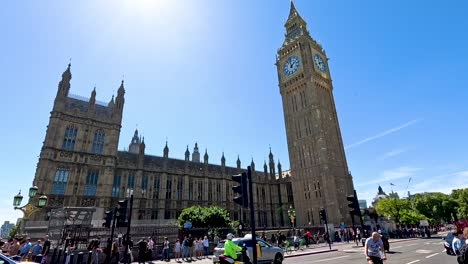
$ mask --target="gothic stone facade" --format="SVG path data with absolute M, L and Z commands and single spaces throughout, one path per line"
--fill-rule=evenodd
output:
M 107 103 L 97 102 L 94 89 L 89 100 L 69 94 L 71 77 L 70 64 L 62 76 L 51 115 L 34 180 L 34 184 L 50 198 L 46 209 L 35 216 L 35 220 L 45 220 L 50 209 L 67 206 L 97 207 L 95 219 L 101 219 L 103 211 L 115 207 L 118 201 L 126 197 L 127 190 L 133 190 L 134 200 L 133 220 L 145 220 L 149 223 L 164 219 L 176 219 L 182 210 L 193 205 L 209 206 L 218 205 L 226 208 L 235 220 L 241 217 L 238 205 L 233 203 L 233 183 L 231 176 L 242 172 L 241 163 L 238 157 L 236 168 L 226 167 L 224 153 L 221 158 L 221 165 L 209 164 L 207 151 L 201 161 L 197 143 L 191 156 L 187 146 L 184 160 L 169 158 L 169 149 L 166 143 L 162 157 L 146 155 L 144 139 L 139 138 L 137 130 L 131 140 L 128 151 L 118 151 L 119 138 L 124 102 L 125 91 L 123 81 L 118 90 L 118 95 Z M 281 226 L 288 225 L 286 213 L 289 205 L 293 203 L 291 183 L 287 172 L 282 172 L 281 163 L 277 166 L 279 174 L 276 174 L 273 156 L 270 150 L 270 168 L 265 163 L 263 172 L 253 170 L 254 188 L 254 200 L 257 210 L 257 225 L 262 226 Z M 243 221 L 246 222 L 248 214 L 244 209 Z M 250 165 L 255 168 L 253 161 Z
M 231 175 L 243 172 L 239 158 L 236 168 L 226 167 L 223 153 L 220 165 L 209 164 L 206 151 L 202 161 L 196 144 L 191 156 L 187 146 L 184 160 L 170 158 L 167 143 L 162 156 L 146 155 L 144 139 L 140 139 L 136 130 L 127 151 L 118 151 L 119 138 L 123 111 L 125 90 L 123 80 L 118 90 L 117 97 L 108 103 L 97 102 L 95 89 L 89 99 L 81 98 L 69 94 L 71 74 L 69 65 L 60 82 L 40 156 L 34 180 L 35 185 L 50 198 L 46 209 L 35 216 L 36 220 L 47 219 L 47 211 L 53 208 L 65 206 L 95 206 L 98 213 L 115 206 L 117 201 L 125 197 L 127 190 L 132 189 L 136 198 L 132 218 L 151 222 L 163 219 L 175 219 L 182 210 L 192 205 L 208 206 L 214 204 L 222 206 L 229 211 L 232 218 L 246 220 L 246 212 L 241 216 L 237 205 L 232 202 L 233 195 Z M 286 23 L 286 38 L 277 55 L 278 78 L 283 104 L 291 171 L 283 172 L 279 163 L 277 169 L 270 149 L 269 164 L 264 164 L 263 171 L 256 171 L 252 161 L 257 226 L 288 226 L 287 210 L 291 204 L 297 211 L 296 225 L 300 226 L 309 225 L 320 225 L 319 208 L 326 207 L 330 224 L 351 223 L 345 196 L 353 194 L 353 183 L 347 167 L 332 91 L 332 84 L 325 51 L 310 36 L 304 22 L 291 2 L 290 14 Z
M 328 222 L 337 225 L 343 222 L 350 225 L 351 219 L 347 205 L 346 196 L 353 194 L 353 182 L 348 170 L 332 92 L 333 88 L 325 52 L 321 46 L 309 35 L 305 22 L 298 13 L 292 1 L 289 16 L 285 24 L 286 31 L 284 43 L 278 51 L 276 60 L 280 91 L 282 98 L 287 137 L 289 156 L 293 178 L 293 183 L 294 202 L 296 210 L 303 213 L 298 215 L 297 221 L 298 225 L 303 225 L 308 223 L 317 224 L 319 220 L 319 211 L 322 207 L 327 210 Z

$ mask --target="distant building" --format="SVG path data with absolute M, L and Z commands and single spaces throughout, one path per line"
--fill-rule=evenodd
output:
M 367 207 L 367 201 L 365 200 L 358 200 L 360 210 L 361 209 L 362 211 L 362 209 L 366 209 Z
M 9 222 L 10 221 L 5 221 L 3 225 L 1 227 L 0 237 L 4 238 L 8 237 L 11 229 L 15 226 L 14 224 Z

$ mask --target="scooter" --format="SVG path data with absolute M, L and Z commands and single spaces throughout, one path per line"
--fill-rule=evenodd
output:
M 235 253 L 237 254 L 237 258 L 236 260 L 232 260 L 231 258 L 226 256 L 223 254 L 219 256 L 219 264 L 251 264 L 250 258 L 249 257 L 246 252 L 246 248 L 245 247 L 242 251 Z

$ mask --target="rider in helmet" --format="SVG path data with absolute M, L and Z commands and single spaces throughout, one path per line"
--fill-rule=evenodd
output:
M 242 249 L 242 248 L 236 245 L 232 240 L 234 237 L 235 236 L 231 233 L 228 233 L 226 239 L 227 237 L 227 239 L 224 245 L 224 255 L 229 258 L 226 259 L 231 263 L 235 263 L 233 262 L 237 259 L 237 255 L 236 252 L 241 251 Z

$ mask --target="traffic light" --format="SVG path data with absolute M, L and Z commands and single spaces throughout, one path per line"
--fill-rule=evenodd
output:
M 235 196 L 233 199 L 234 202 L 241 206 L 245 208 L 248 208 L 248 194 L 247 177 L 247 173 L 243 173 L 238 175 L 233 175 L 232 178 L 235 182 L 239 183 L 239 185 L 233 186 L 232 188 L 233 192 L 234 190 Z
M 349 195 L 351 196 L 347 196 L 348 204 L 349 209 L 350 207 L 350 214 L 353 215 L 360 216 L 361 214 L 359 204 L 356 196 L 354 195 Z
M 105 222 L 101 225 L 104 227 L 109 228 L 111 227 L 111 223 L 113 218 L 113 212 L 111 211 L 106 211 L 105 213 L 104 220 Z
M 326 211 L 323 207 L 322 209 L 320 209 L 319 213 L 320 219 L 321 221 L 326 222 L 327 220 Z
M 127 216 L 128 200 L 122 200 L 118 202 L 119 206 L 117 213 L 117 227 L 126 227 L 127 225 Z

